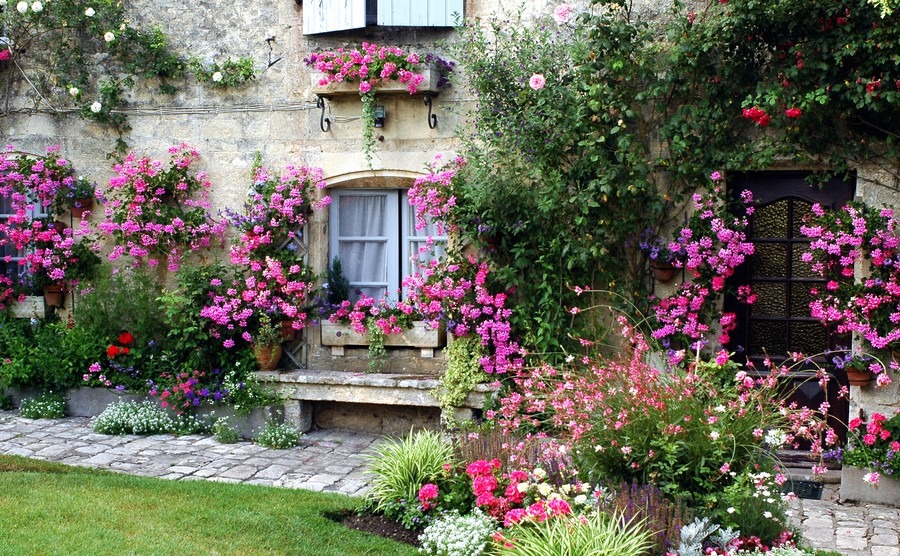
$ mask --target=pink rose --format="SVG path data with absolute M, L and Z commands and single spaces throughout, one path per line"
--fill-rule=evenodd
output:
M 568 22 L 571 17 L 573 9 L 571 5 L 567 4 L 559 4 L 554 10 L 553 17 L 557 24 L 561 25 Z
M 533 74 L 529 81 L 529 85 L 532 89 L 536 90 L 540 90 L 544 87 L 546 82 L 545 77 L 541 74 Z

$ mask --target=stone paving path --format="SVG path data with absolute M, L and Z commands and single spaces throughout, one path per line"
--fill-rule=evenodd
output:
M 364 472 L 364 453 L 379 441 L 378 437 L 368 434 L 334 430 L 313 431 L 304 435 L 300 446 L 286 450 L 269 449 L 247 442 L 220 444 L 209 436 L 196 435 L 177 437 L 170 435 L 138 436 L 112 436 L 96 434 L 90 428 L 88 418 L 72 417 L 56 420 L 32 420 L 21 418 L 16 412 L 0 411 L 0 453 L 112 470 L 130 474 L 180 480 L 206 480 L 336 492 L 358 496 L 366 493 L 368 477 Z M 900 509 L 869 505 L 842 505 L 829 500 L 795 500 L 791 508 L 791 515 L 812 547 L 836 551 L 849 556 L 900 556 Z

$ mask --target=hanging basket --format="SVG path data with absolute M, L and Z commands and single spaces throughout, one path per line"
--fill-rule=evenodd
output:
M 851 367 L 845 368 L 849 384 L 856 386 L 866 386 L 873 380 L 873 373 L 867 369 L 859 369 Z
M 67 291 L 64 285 L 60 284 L 51 284 L 44 287 L 44 298 L 45 304 L 49 307 L 62 307 L 64 304 L 65 298 Z
M 281 344 L 266 344 L 262 345 L 254 345 L 253 352 L 259 364 L 261 370 L 268 371 L 276 369 L 280 360 L 283 350 Z

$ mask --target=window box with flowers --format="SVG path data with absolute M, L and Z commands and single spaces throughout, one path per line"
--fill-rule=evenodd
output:
M 444 327 L 432 328 L 424 321 L 416 320 L 411 322 L 409 328 L 405 328 L 398 333 L 386 334 L 383 342 L 385 346 L 398 347 L 421 348 L 423 357 L 433 357 L 433 348 L 439 348 L 444 346 L 446 339 L 446 333 Z M 370 335 L 367 331 L 357 332 L 350 323 L 323 321 L 321 327 L 322 345 L 332 346 L 332 355 L 343 356 L 345 346 L 368 346 L 371 342 Z
M 452 71 L 452 64 L 431 55 L 423 57 L 413 51 L 408 53 L 395 46 L 382 46 L 364 42 L 359 49 L 349 49 L 339 48 L 333 51 L 314 52 L 305 61 L 314 71 L 312 75 L 312 92 L 321 98 L 329 98 L 338 96 L 359 95 L 362 102 L 363 140 L 363 151 L 367 162 L 370 167 L 375 144 L 373 129 L 375 125 L 375 94 L 424 93 L 427 100 L 438 93 L 441 87 L 450 85 L 443 75 Z M 437 117 L 431 116 L 428 123 L 432 128 Z
M 825 455 L 842 464 L 840 495 L 841 500 L 887 505 L 900 507 L 900 413 L 889 419 L 883 414 L 875 412 L 869 416 L 867 423 L 858 418 L 852 419 L 848 425 L 849 431 L 849 446 L 845 449 L 839 448 Z

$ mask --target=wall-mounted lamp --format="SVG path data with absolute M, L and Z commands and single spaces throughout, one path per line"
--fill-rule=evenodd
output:
M 374 128 L 383 128 L 385 124 L 386 114 L 385 106 L 379 105 L 374 106 Z

